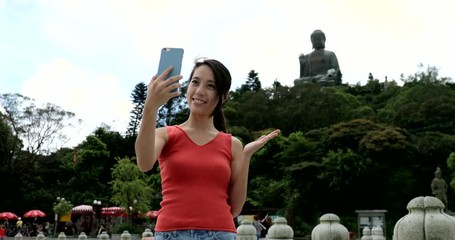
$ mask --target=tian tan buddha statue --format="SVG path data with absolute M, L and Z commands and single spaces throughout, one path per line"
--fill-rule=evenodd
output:
M 325 84 L 337 84 L 341 83 L 341 73 L 338 62 L 337 58 L 334 52 L 325 50 L 325 44 L 326 38 L 324 33 L 320 30 L 315 30 L 311 35 L 311 40 L 314 51 L 306 55 L 302 54 L 299 56 L 300 68 L 300 78 L 294 80 L 294 84 L 296 85 L 308 82 L 319 82 Z

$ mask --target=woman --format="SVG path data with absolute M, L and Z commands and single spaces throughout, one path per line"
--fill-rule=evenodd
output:
M 255 215 L 254 218 L 253 222 L 253 226 L 254 226 L 256 230 L 256 234 L 257 240 L 259 240 L 260 239 L 262 230 L 266 229 L 264 228 L 266 227 L 262 224 L 258 215 Z
M 227 99 L 231 81 L 231 76 L 227 68 L 217 60 L 207 59 L 196 62 L 190 76 L 190 80 L 187 90 L 187 100 L 190 111 L 188 119 L 180 125 L 168 126 L 156 129 L 157 110 L 170 99 L 181 94 L 174 90 L 181 86 L 178 82 L 183 76 L 167 77 L 173 67 L 169 68 L 159 76 L 154 76 L 149 84 L 143 114 L 143 118 L 135 146 L 138 166 L 143 171 L 150 171 L 158 158 L 162 182 L 162 192 L 163 196 L 155 230 L 155 240 L 170 239 L 213 239 L 228 240 L 235 239 L 236 231 L 233 219 L 240 213 L 246 198 L 249 163 L 251 156 L 271 139 L 280 134 L 278 129 L 243 147 L 240 140 L 226 133 L 226 127 L 222 107 Z

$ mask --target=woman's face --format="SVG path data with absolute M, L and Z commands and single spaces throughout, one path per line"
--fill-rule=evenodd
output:
M 215 82 L 215 78 L 213 72 L 209 66 L 205 65 L 201 65 L 195 69 L 195 70 L 188 86 L 187 95 L 187 99 L 189 107 L 192 113 L 206 115 L 211 116 L 219 100 L 218 98 L 217 89 Z

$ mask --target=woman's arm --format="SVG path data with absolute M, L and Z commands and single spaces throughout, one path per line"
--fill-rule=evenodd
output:
M 229 192 L 229 203 L 231 206 L 231 214 L 235 217 L 239 215 L 241 211 L 246 200 L 248 179 L 249 166 L 250 160 L 253 154 L 267 143 L 271 139 L 277 136 L 280 132 L 280 130 L 275 130 L 267 135 L 263 135 L 258 139 L 248 144 L 242 150 L 242 143 L 237 138 L 233 137 L 232 144 L 232 151 L 233 159 L 231 163 L 231 182 Z
M 135 144 L 135 153 L 136 151 L 137 164 L 140 170 L 145 172 L 152 169 L 167 140 L 167 133 L 165 128 L 156 129 L 156 124 L 157 112 L 159 108 L 170 99 L 179 95 L 180 95 L 180 92 L 172 91 L 181 85 L 178 83 L 168 85 L 171 82 L 175 82 L 183 78 L 180 75 L 172 77 L 166 80 L 166 76 L 170 73 L 173 67 L 169 67 L 159 76 L 154 76 L 148 85 L 147 94 L 144 106 L 141 124 Z
M 249 159 L 243 159 L 243 153 L 242 155 L 243 146 L 239 139 L 232 137 L 232 156 L 233 158 L 231 162 L 231 176 L 229 192 L 229 203 L 231 207 L 231 214 L 235 217 L 239 215 L 242 209 L 246 199 L 247 184 L 248 176 L 249 163 Z

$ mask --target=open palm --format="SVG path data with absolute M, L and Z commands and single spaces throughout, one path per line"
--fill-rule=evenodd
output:
M 244 156 L 249 157 L 250 157 L 258 150 L 262 147 L 270 140 L 277 136 L 280 132 L 281 131 L 277 129 L 266 135 L 263 135 L 256 140 L 251 142 L 246 145 L 245 146 L 243 150 Z

